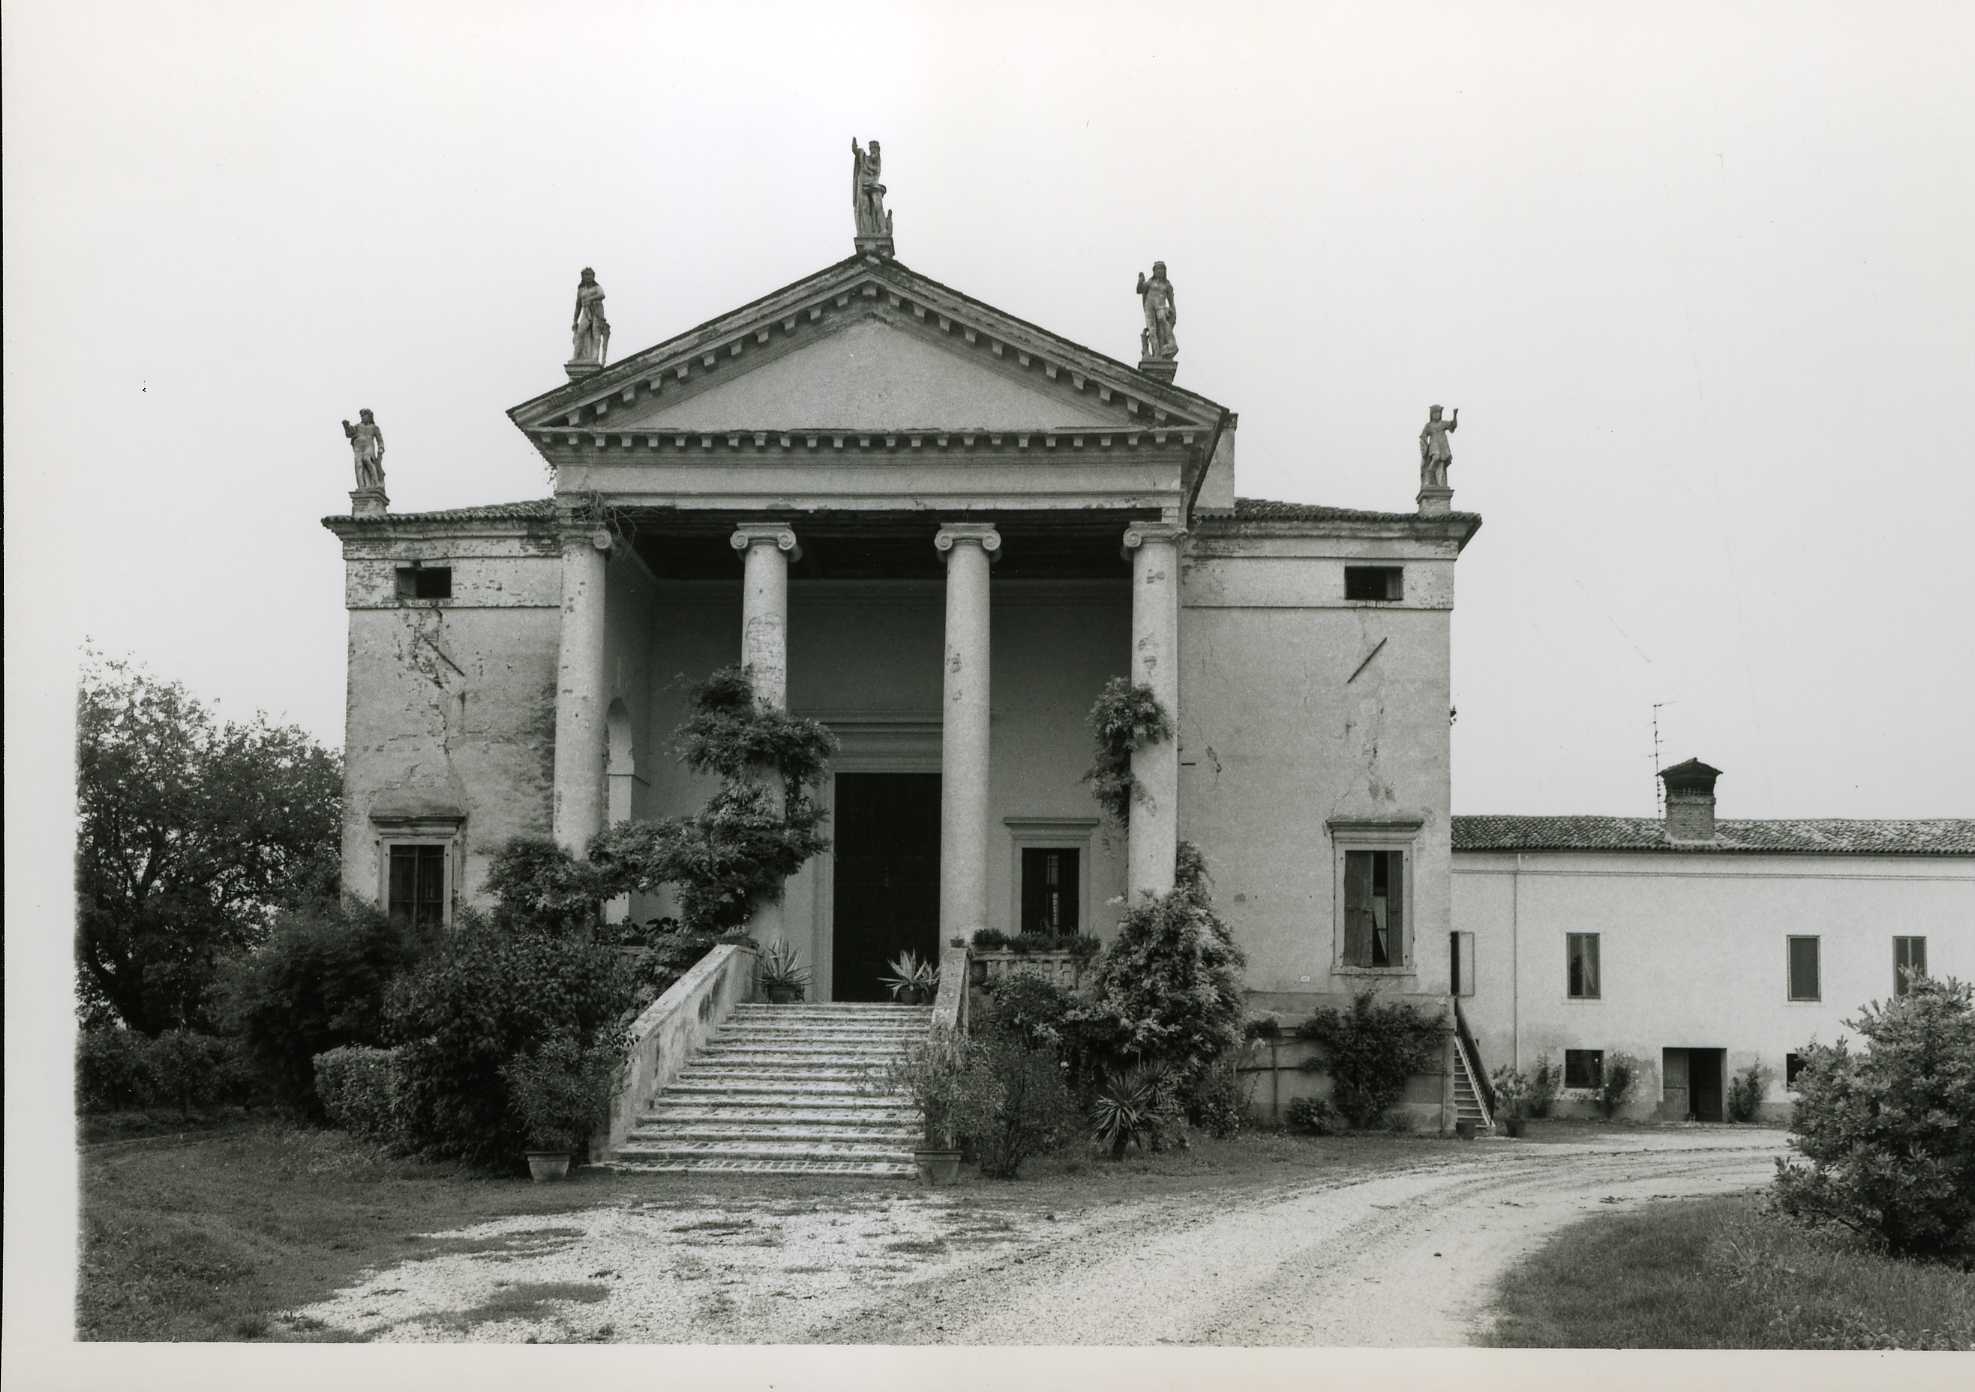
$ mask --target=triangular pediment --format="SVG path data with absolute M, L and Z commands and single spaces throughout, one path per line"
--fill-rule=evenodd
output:
M 1002 431 L 1212 429 L 1227 413 L 1215 403 L 950 289 L 891 260 L 863 256 L 839 263 L 725 315 L 518 406 L 508 414 L 541 448 L 550 432 L 946 431 Z

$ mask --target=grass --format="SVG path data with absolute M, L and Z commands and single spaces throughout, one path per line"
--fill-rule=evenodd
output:
M 1567 1228 L 1506 1276 L 1499 1287 L 1490 1343 L 1511 1347 L 1828 1349 L 1975 1349 L 1975 1277 L 1957 1266 L 1896 1260 L 1870 1250 L 1847 1235 L 1810 1230 L 1767 1211 L 1758 1194 L 1657 1204 L 1633 1213 L 1593 1216 Z

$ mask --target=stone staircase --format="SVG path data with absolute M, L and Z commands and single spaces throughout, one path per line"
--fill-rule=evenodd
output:
M 932 1009 L 884 1004 L 744 1005 L 643 1113 L 614 1160 L 619 1168 L 661 1172 L 791 1173 L 905 1178 L 914 1172 L 912 1152 L 921 1135 L 922 1118 L 908 1098 L 871 1090 L 887 1065 L 928 1034 Z

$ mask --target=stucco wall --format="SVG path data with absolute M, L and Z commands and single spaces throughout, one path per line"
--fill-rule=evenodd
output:
M 380 895 L 379 828 L 373 815 L 463 815 L 455 898 L 477 895 L 490 853 L 514 834 L 549 834 L 560 572 L 551 541 L 519 530 L 485 535 L 373 537 L 345 542 L 349 626 L 342 851 L 345 888 L 368 899 Z M 399 600 L 394 571 L 413 560 L 452 566 L 452 599 Z
M 1784 1115 L 1792 1098 L 1784 1086 L 1785 1056 L 1810 1041 L 1832 1042 L 1863 1003 L 1892 994 L 1894 935 L 1926 936 L 1929 971 L 1938 976 L 1975 974 L 1975 858 L 1681 853 L 1462 853 L 1454 859 L 1453 892 L 1455 927 L 1475 934 L 1476 994 L 1463 1002 L 1488 1068 L 1513 1061 L 1527 1070 L 1545 1053 L 1560 1066 L 1565 1047 L 1630 1052 L 1644 1065 L 1629 1115 L 1653 1116 L 1661 1102 L 1663 1049 L 1722 1047 L 1729 1076 L 1758 1060 L 1774 1073 L 1765 1104 L 1772 1118 Z M 1791 934 L 1820 936 L 1821 1001 L 1788 1000 L 1785 942 Z M 1582 1000 L 1567 996 L 1566 933 L 1600 933 L 1600 999 Z M 1582 1110 L 1587 1095 L 1566 1094 Z
M 1370 986 L 1438 997 L 1448 990 L 1449 620 L 1453 597 L 1453 551 L 1427 542 L 1238 536 L 1208 530 L 1193 546 L 1184 571 L 1181 631 L 1181 833 L 1206 852 L 1218 903 L 1244 946 L 1255 1004 L 1293 1020 L 1323 1002 Z M 1341 967 L 1333 819 L 1420 823 L 1411 843 L 1410 949 L 1403 972 L 1371 974 Z M 1357 603 L 1344 600 L 1344 566 L 1358 559 L 1405 566 L 1404 599 Z

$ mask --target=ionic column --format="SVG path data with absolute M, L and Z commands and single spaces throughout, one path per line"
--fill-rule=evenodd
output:
M 556 842 L 580 858 L 602 825 L 606 783 L 606 731 L 605 608 L 607 560 L 612 541 L 608 530 L 571 531 L 562 538 L 562 587 L 554 752 L 553 833 Z
M 1186 533 L 1176 524 L 1148 521 L 1133 524 L 1124 534 L 1124 546 L 1132 561 L 1132 682 L 1150 687 L 1173 722 L 1173 735 L 1133 752 L 1132 771 L 1137 790 L 1131 806 L 1128 833 L 1128 895 L 1134 899 L 1142 891 L 1164 894 L 1174 886 L 1178 825 L 1178 719 L 1179 542 Z
M 744 563 L 741 662 L 750 672 L 757 697 L 778 708 L 787 708 L 787 623 L 789 563 L 801 555 L 793 529 L 773 524 L 744 524 L 731 535 L 730 542 Z M 783 904 L 780 896 L 756 903 L 750 926 L 757 939 L 765 942 L 784 936 Z M 780 807 L 783 791 L 778 780 L 768 779 L 771 805 Z
M 946 523 L 936 535 L 935 546 L 946 558 L 946 603 L 942 717 L 941 940 L 970 935 L 987 924 L 990 785 L 990 564 L 1002 545 L 996 529 L 989 523 Z

